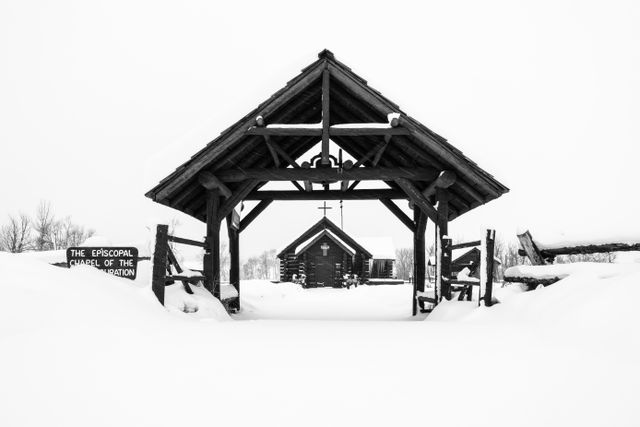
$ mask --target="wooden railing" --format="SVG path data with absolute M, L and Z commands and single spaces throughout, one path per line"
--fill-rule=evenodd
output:
M 457 300 L 473 300 L 473 286 L 478 286 L 478 305 L 483 301 L 486 306 L 491 306 L 493 302 L 494 251 L 495 245 L 495 230 L 487 229 L 485 239 L 454 244 L 450 238 L 441 238 L 442 243 L 436 250 L 436 283 L 433 297 L 419 296 L 417 300 L 435 305 L 443 299 L 451 300 L 454 292 L 459 292 Z M 485 254 L 483 260 L 481 256 L 479 268 L 483 269 L 480 281 L 453 278 L 453 270 L 461 271 L 465 267 L 469 267 L 473 264 L 463 263 L 456 264 L 452 260 L 452 251 L 455 249 L 472 248 L 481 246 L 481 254 Z
M 185 291 L 190 294 L 194 294 L 189 284 L 204 282 L 205 276 L 191 276 L 181 275 L 184 271 L 179 264 L 168 242 L 170 242 L 206 248 L 206 243 L 173 236 L 168 234 L 168 225 L 158 225 L 156 231 L 155 248 L 152 260 L 153 264 L 152 271 L 152 288 L 154 293 L 160 302 L 164 305 L 165 286 L 172 284 L 178 281 L 182 282 Z

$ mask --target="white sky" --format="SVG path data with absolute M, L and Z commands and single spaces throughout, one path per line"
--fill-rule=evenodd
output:
M 637 194 L 640 86 L 640 1 L 612 1 L 592 2 L 542 1 L 357 2 L 246 2 L 0 1 L 0 218 L 19 211 L 32 212 L 40 199 L 51 200 L 59 215 L 69 215 L 116 242 L 146 238 L 145 224 L 178 217 L 182 224 L 180 234 L 198 239 L 205 233 L 202 223 L 146 199 L 143 194 L 193 153 L 285 84 L 325 47 L 403 109 L 445 138 L 511 189 L 511 193 L 452 222 L 452 235 L 478 239 L 483 228 L 494 227 L 502 237 L 513 238 L 517 227 L 589 229 L 638 229 L 640 206 Z M 242 236 L 241 249 L 243 257 L 272 248 L 280 248 L 320 218 L 319 202 L 280 202 L 269 207 Z M 355 236 L 392 235 L 397 247 L 412 245 L 410 233 L 380 203 L 345 202 L 345 230 Z M 329 202 L 331 219 L 339 223 L 338 202 Z

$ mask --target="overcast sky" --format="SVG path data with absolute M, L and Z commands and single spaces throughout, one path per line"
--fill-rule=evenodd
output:
M 638 197 L 640 90 L 640 1 L 613 1 L 353 2 L 258 2 L 14 1 L 0 1 L 0 219 L 19 211 L 32 212 L 40 199 L 50 200 L 60 216 L 68 215 L 117 243 L 146 239 L 146 224 L 179 218 L 184 236 L 199 238 L 204 235 L 204 224 L 144 198 L 144 193 L 213 138 L 275 92 L 326 48 L 409 114 L 443 136 L 511 189 L 510 193 L 455 220 L 450 227 L 454 236 L 478 239 L 484 227 L 497 228 L 499 237 L 514 238 L 517 226 L 534 229 L 639 229 L 640 203 Z M 272 248 L 280 248 L 320 218 L 319 202 L 281 202 L 271 205 L 242 236 L 242 258 Z M 411 245 L 411 234 L 379 202 L 344 202 L 345 231 L 357 236 L 391 235 L 398 247 Z M 339 223 L 338 202 L 331 202 L 330 218 Z

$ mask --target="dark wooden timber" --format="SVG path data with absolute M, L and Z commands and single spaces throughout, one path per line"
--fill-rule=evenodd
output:
M 245 230 L 249 225 L 254 220 L 273 202 L 273 199 L 264 199 L 259 202 L 240 222 L 240 227 L 239 231 L 241 232 Z
M 484 260 L 484 266 L 481 267 L 485 269 L 485 279 L 486 277 L 485 287 L 484 302 L 487 307 L 492 306 L 493 279 L 494 261 L 495 232 L 495 230 L 486 230 L 485 245 L 486 245 L 485 249 L 486 259 Z
M 168 237 L 168 241 L 169 241 L 181 244 L 192 245 L 190 246 L 206 247 L 206 246 L 205 242 L 202 242 L 184 238 L 183 238 L 170 235 Z
M 523 249 L 528 257 L 532 265 L 544 265 L 546 264 L 544 259 L 534 242 L 529 231 L 524 232 L 526 233 L 518 234 L 517 236 Z
M 380 202 L 384 205 L 404 224 L 408 227 L 411 232 L 415 232 L 416 228 L 414 221 L 410 218 L 390 199 L 380 199 Z
M 522 283 L 533 286 L 542 284 L 543 286 L 547 286 L 556 282 L 562 279 L 561 277 L 546 278 L 544 279 L 522 276 L 505 276 L 504 279 L 505 282 L 516 283 Z
M 280 167 L 280 160 L 272 142 L 270 141 L 270 137 L 268 136 L 264 136 L 264 139 L 268 149 L 271 155 L 273 160 L 276 167 Z
M 219 179 L 212 173 L 207 171 L 202 171 L 199 176 L 199 182 L 208 190 L 219 190 L 222 195 L 227 198 L 231 197 L 232 193 L 230 189 Z
M 236 310 L 240 310 L 240 270 L 239 247 L 239 243 L 240 231 L 232 226 L 232 218 L 233 212 L 227 216 L 227 226 L 229 242 L 230 267 L 229 274 L 229 282 L 236 290 L 238 294 L 237 298 L 229 303 L 230 308 Z
M 290 201 L 301 200 L 365 200 L 388 199 L 407 199 L 407 195 L 402 191 L 387 189 L 368 189 L 362 190 L 343 192 L 339 190 L 318 190 L 307 192 L 302 192 L 290 190 L 273 190 L 253 191 L 246 196 L 243 200 L 286 200 Z
M 480 282 L 478 281 L 464 280 L 452 279 L 447 281 L 449 284 L 454 285 L 465 285 L 476 286 L 480 286 Z
M 328 130 L 329 137 L 336 136 L 358 136 L 391 135 L 410 135 L 411 133 L 408 129 L 401 127 L 365 127 L 357 126 L 349 127 L 346 123 L 344 126 L 336 127 L 331 126 Z M 246 132 L 247 135 L 285 136 L 315 136 L 322 137 L 323 133 L 323 128 L 313 126 L 305 127 L 277 127 L 277 125 L 272 125 L 273 127 L 251 127 Z
M 416 316 L 418 305 L 417 292 L 424 292 L 425 288 L 426 270 L 425 234 L 426 228 L 427 218 L 426 214 L 419 209 L 414 209 L 414 221 L 415 225 L 414 236 L 414 280 L 412 304 L 412 314 Z M 423 302 L 421 302 L 421 308 L 423 308 Z
M 473 241 L 455 244 L 452 244 L 451 247 L 452 250 L 480 246 L 482 242 L 480 240 L 476 241 Z
M 444 298 L 451 300 L 451 289 L 447 279 L 449 279 L 451 274 L 451 240 L 446 237 L 448 233 L 448 222 L 446 219 L 436 225 L 436 236 L 435 243 L 437 247 L 438 258 L 437 256 L 436 290 L 439 294 L 440 299 Z M 436 194 L 436 199 L 438 204 L 437 208 L 437 212 L 440 218 L 448 218 L 448 209 L 449 193 L 443 189 L 437 189 Z
M 167 282 L 171 281 L 171 282 L 175 281 L 192 282 L 190 283 L 204 281 L 206 277 L 202 276 L 192 276 L 176 275 L 166 276 L 165 281 Z
M 322 128 L 321 161 L 322 165 L 330 165 L 329 148 L 329 141 L 330 133 L 329 135 L 330 119 L 330 75 L 329 71 L 326 67 L 323 71 L 322 90 Z
M 539 252 L 544 259 L 554 258 L 559 255 L 589 254 L 628 251 L 640 251 L 640 243 L 629 244 L 627 243 L 607 243 L 609 244 L 585 245 L 580 245 L 569 247 L 565 247 L 546 249 L 540 249 Z M 519 255 L 523 256 L 527 255 L 525 251 L 519 248 Z
M 164 306 L 165 282 L 167 263 L 168 239 L 168 225 L 157 225 L 156 230 L 155 247 L 153 256 L 152 277 L 152 289 L 158 300 Z
M 409 179 L 419 181 L 431 181 L 437 173 L 434 169 L 398 167 L 394 168 L 382 167 L 355 168 L 347 170 L 338 168 L 285 168 L 254 168 L 219 171 L 217 177 L 225 182 L 235 182 L 253 179 L 264 181 L 288 181 L 309 180 L 313 181 L 338 180 L 384 180 Z
M 204 285 L 216 298 L 220 299 L 220 225 L 221 221 L 219 216 L 220 206 L 220 197 L 218 191 L 208 191 L 207 196 L 206 219 L 207 227 L 206 244 L 203 267 L 205 279 Z
M 437 224 L 440 224 L 447 221 L 447 216 L 441 216 L 436 210 L 422 194 L 420 191 L 412 182 L 405 178 L 396 178 L 395 181 L 406 194 L 413 203 L 417 206 L 433 221 Z
M 259 182 L 253 179 L 249 179 L 244 182 L 225 202 L 220 208 L 218 214 L 221 216 L 217 219 L 220 221 L 227 216 L 236 205 L 246 198 L 247 194 L 248 194 L 257 186 Z

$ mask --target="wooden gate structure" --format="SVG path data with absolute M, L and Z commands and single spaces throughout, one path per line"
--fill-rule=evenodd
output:
M 274 200 L 379 200 L 414 234 L 415 288 L 412 300 L 413 314 L 417 312 L 416 293 L 425 289 L 425 232 L 428 219 L 432 221 L 438 234 L 438 245 L 447 237 L 448 223 L 459 216 L 508 192 L 507 188 L 441 137 L 405 113 L 394 103 L 372 88 L 348 67 L 337 60 L 329 50 L 323 50 L 315 61 L 277 92 L 203 148 L 146 194 L 152 200 L 183 212 L 206 223 L 204 269 L 205 287 L 219 298 L 220 292 L 220 230 L 222 220 L 226 218 L 228 225 L 235 207 L 244 200 L 260 201 L 242 220 L 238 229 L 228 226 L 230 245 L 230 282 L 239 287 L 239 236 Z M 290 181 L 294 189 L 275 191 L 259 190 L 269 181 Z M 404 213 L 393 199 L 408 200 L 413 210 L 413 219 Z M 330 153 L 330 141 L 357 161 L 343 161 L 337 153 Z M 316 145 L 320 146 L 318 154 L 308 162 L 299 163 L 298 159 Z M 380 181 L 384 187 L 376 189 L 356 189 L 361 181 Z

